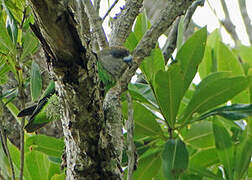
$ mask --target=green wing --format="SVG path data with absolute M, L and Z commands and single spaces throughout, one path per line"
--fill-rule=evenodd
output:
M 102 63 L 97 62 L 98 68 L 98 73 L 100 80 L 104 83 L 105 87 L 105 91 L 107 92 L 110 88 L 114 86 L 116 82 L 113 78 L 112 75 L 111 75 L 105 70 L 101 64 Z

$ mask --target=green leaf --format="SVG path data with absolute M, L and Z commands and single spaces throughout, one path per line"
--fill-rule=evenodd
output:
M 182 119 L 185 123 L 186 122 L 191 118 L 194 113 L 199 112 L 197 113 L 202 113 L 233 98 L 236 95 L 247 88 L 249 83 L 249 82 L 248 78 L 242 76 L 234 77 L 223 77 L 223 73 L 219 74 L 213 73 L 206 78 L 200 83 L 193 96 L 187 107 L 184 112 Z
M 48 166 L 50 162 L 48 160 L 47 156 L 42 153 L 36 151 L 32 151 L 25 154 L 25 162 L 31 178 L 34 179 L 39 180 L 43 180 L 48 176 L 48 172 L 49 166 Z
M 223 164 L 225 173 L 226 179 L 232 179 L 233 175 L 234 161 L 234 154 L 233 150 L 232 141 L 231 137 L 228 132 L 222 124 L 223 122 L 216 118 L 213 122 L 213 130 L 215 138 L 215 144 L 217 152 L 219 158 L 221 163 Z
M 66 178 L 66 177 L 65 173 L 61 173 L 63 174 L 56 174 L 50 179 L 53 180 L 65 180 Z
M 129 49 L 130 52 L 132 52 L 135 48 L 137 46 L 138 42 L 136 35 L 134 32 L 131 32 L 127 39 L 126 40 L 124 44 L 124 46 L 128 49 Z
M 17 23 L 11 12 L 7 6 L 5 5 L 5 1 L 3 1 L 2 4 L 4 8 L 7 15 L 6 23 L 6 27 L 10 37 L 11 37 L 13 44 L 16 44 L 17 41 L 18 31 Z
M 152 180 L 152 179 L 158 172 L 161 166 L 161 151 L 156 151 L 158 152 L 151 153 L 147 156 L 145 156 L 138 161 L 138 167 L 136 171 L 134 173 L 134 179 L 137 179 Z
M 25 2 L 22 0 L 13 0 L 15 1 L 11 0 L 13 1 L 8 0 L 4 0 L 5 2 L 5 4 L 8 9 L 13 15 L 14 19 L 15 18 L 20 24 L 23 18 L 23 15 Z
M 151 86 L 147 84 L 137 83 L 133 83 L 135 84 L 130 83 L 128 86 L 128 89 L 133 99 L 138 101 L 142 103 L 150 105 L 153 109 L 157 109 L 158 107 L 156 100 L 152 91 L 150 87 Z
M 188 169 L 190 170 L 189 171 L 193 173 L 197 174 L 201 176 L 207 177 L 211 179 L 218 180 L 223 180 L 223 177 L 220 176 L 215 174 L 211 171 L 207 169 L 198 167 L 196 168 L 192 167 Z
M 177 39 L 177 51 L 179 51 L 183 44 L 184 32 L 184 16 L 181 16 L 180 21 L 178 26 Z
M 37 63 L 34 61 L 32 62 L 31 71 L 30 88 L 31 92 L 32 100 L 35 101 L 38 99 L 41 93 L 42 87 L 42 80 L 39 67 Z
M 243 141 L 237 146 L 236 152 L 235 167 L 235 171 L 234 175 L 235 179 L 243 179 L 243 178 L 247 171 L 251 163 L 252 151 L 252 127 L 251 129 L 252 124 L 252 120 L 250 117 L 249 119 L 247 127 L 246 125 L 246 129 L 244 132 L 245 136 Z
M 205 50 L 204 56 L 202 61 L 200 65 L 199 66 L 198 71 L 201 79 L 205 78 L 207 76 L 212 72 L 213 72 L 212 69 L 213 64 L 212 49 L 210 46 L 206 45 Z
M 190 157 L 189 165 L 189 169 L 192 168 L 192 169 L 197 168 L 209 167 L 210 166 L 218 162 L 219 162 L 219 160 L 215 147 L 211 147 L 211 148 L 204 150 L 205 149 L 199 150 Z
M 3 98 L 2 101 L 4 103 L 8 103 L 6 106 L 13 116 L 17 121 L 19 124 L 20 122 L 20 118 L 17 117 L 17 115 L 19 112 L 20 111 L 12 102 L 8 102 L 8 101 L 6 98 Z
M 179 179 L 179 176 L 184 173 L 187 168 L 188 164 L 188 159 L 189 157 L 188 152 L 184 143 L 184 142 L 179 139 L 171 139 L 166 142 L 162 155 L 162 163 L 163 167 L 164 175 L 167 180 L 174 180 Z
M 48 176 L 48 180 L 52 180 L 51 179 L 54 175 L 59 174 L 61 173 L 60 166 L 59 164 L 51 163 L 49 165 Z
M 135 130 L 135 138 L 139 137 L 148 136 L 159 136 L 163 137 L 163 132 L 159 124 L 156 120 L 156 116 L 149 110 L 144 106 L 139 103 L 135 102 L 134 103 L 134 112 Z
M 10 143 L 8 139 L 8 146 L 12 160 L 14 165 L 17 169 L 19 172 L 20 168 L 20 152 L 18 148 L 11 143 Z M 32 180 L 30 176 L 29 171 L 28 171 L 26 163 L 24 165 L 24 176 L 26 180 Z
M 38 41 L 32 34 L 27 32 L 23 37 L 22 42 L 23 42 L 22 47 L 23 45 L 23 52 L 22 50 L 21 60 L 22 60 L 26 57 L 34 53 L 34 52 L 37 48 L 39 43 L 38 42 Z
M 12 53 L 13 49 L 14 49 L 14 45 L 9 35 L 5 26 L 1 20 L 0 23 L 0 52 L 4 53 L 5 54 Z
M 248 46 L 240 45 L 239 50 L 238 48 L 238 52 L 241 58 L 244 63 L 248 63 L 251 68 L 252 66 L 252 46 Z
M 173 128 L 175 124 L 176 120 L 176 116 L 178 112 L 179 106 L 182 98 L 184 94 L 184 79 L 183 74 L 181 71 L 181 67 L 176 63 L 170 66 L 167 71 L 160 71 L 156 74 L 154 87 L 157 100 L 163 116 L 165 117 L 165 119 L 171 128 Z
M 208 121 L 201 121 L 203 122 L 194 123 L 189 126 L 191 127 L 187 129 L 185 128 L 180 132 L 182 137 L 183 137 L 184 142 L 191 145 L 193 147 L 197 149 L 199 148 L 203 149 L 207 149 L 213 147 L 214 145 L 214 139 L 212 127 L 212 122 Z
M 64 149 L 64 141 L 61 139 L 57 139 L 53 137 L 42 135 L 35 135 L 27 138 L 26 143 L 26 151 L 28 151 L 28 149 L 32 150 L 39 151 L 50 156 L 59 157 L 61 157 L 62 154 Z
M 182 180 L 202 180 L 202 177 L 194 174 L 184 174 L 181 179 Z
M 142 63 L 141 62 L 140 68 L 142 72 L 143 72 L 146 77 L 147 81 L 153 84 L 155 74 L 160 70 L 164 70 L 165 69 L 165 65 L 164 58 L 162 52 L 159 48 L 156 48 L 152 50 L 150 56 L 146 57 Z
M 137 17 L 136 22 L 134 27 L 134 31 L 137 38 L 139 40 L 141 39 L 150 26 L 150 24 L 147 17 L 145 10 L 144 13 L 139 14 Z
M 219 108 L 213 110 L 202 115 L 201 115 L 199 119 L 201 120 L 211 116 L 218 115 L 230 120 L 237 120 L 244 119 L 250 116 L 252 116 L 252 104 L 232 104 L 234 105 L 227 106 L 223 106 Z
M 195 75 L 197 71 L 198 66 L 202 60 L 204 53 L 206 41 L 207 34 L 207 30 L 206 28 L 202 28 L 202 29 L 193 34 L 185 43 L 181 48 L 178 53 L 176 57 L 176 59 L 181 65 L 182 70 L 184 74 L 184 91 L 186 91 L 187 90 Z
M 239 61 L 229 49 L 226 45 L 221 42 L 219 42 L 218 45 L 217 50 L 218 48 L 217 53 L 218 71 L 221 71 L 232 72 L 232 74 L 237 75 L 244 75 L 244 73 L 241 65 Z

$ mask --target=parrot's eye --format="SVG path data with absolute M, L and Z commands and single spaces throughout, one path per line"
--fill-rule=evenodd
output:
M 116 58 L 121 58 L 125 57 L 129 55 L 129 51 L 128 51 L 124 49 L 116 49 L 111 51 L 111 55 Z

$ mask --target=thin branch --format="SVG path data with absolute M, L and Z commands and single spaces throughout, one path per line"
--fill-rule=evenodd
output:
M 198 0 L 194 2 L 187 11 L 186 16 L 185 14 L 184 25 L 184 26 L 185 31 L 188 27 L 192 17 L 195 11 L 198 6 L 202 6 L 200 7 L 204 6 L 205 0 Z
M 111 47 L 112 46 L 122 46 L 126 39 L 129 35 L 131 31 L 133 24 L 136 18 L 139 13 L 141 8 L 143 5 L 143 0 L 127 0 L 125 6 L 122 10 L 120 14 L 119 14 L 114 18 L 114 22 L 112 22 L 112 30 L 109 43 Z
M 177 38 L 178 26 L 181 18 L 179 17 L 177 17 L 177 18 L 174 22 L 171 30 L 170 31 L 164 46 L 162 49 L 163 55 L 164 55 L 165 63 L 169 62 L 168 61 L 171 56 L 171 55 L 174 51 L 176 47 Z
M 238 36 L 235 30 L 235 27 L 232 22 L 229 15 L 225 2 L 222 0 L 221 1 L 223 8 L 223 10 L 225 14 L 225 20 L 220 20 L 216 12 L 209 2 L 208 0 L 207 1 L 207 2 L 214 15 L 216 16 L 219 21 L 219 22 L 226 30 L 231 36 L 234 41 L 239 41 Z
M 5 152 L 9 162 L 11 169 L 12 176 L 12 180 L 15 180 L 15 173 L 13 163 L 9 150 L 7 143 L 7 139 L 6 136 L 2 123 L 2 121 L 0 121 L 0 131 L 1 137 L 3 148 Z
M 21 180 L 23 179 L 24 163 L 24 126 L 25 120 L 23 117 L 21 120 L 20 136 L 20 170 L 19 179 Z
M 94 6 L 97 13 L 98 15 L 99 13 L 101 0 L 95 0 L 94 2 Z
M 221 21 L 223 25 L 226 29 L 231 35 L 235 41 L 238 41 L 239 39 L 237 34 L 235 30 L 235 25 L 232 23 L 229 12 L 227 8 L 226 2 L 225 0 L 221 0 L 221 5 L 222 3 L 223 10 L 225 14 L 225 18 L 224 21 Z
M 102 19 L 102 21 L 104 21 L 108 15 L 117 3 L 119 0 L 115 0 L 114 2 L 108 10 Z
M 177 36 L 178 26 L 181 18 L 179 16 L 173 24 L 172 28 L 169 33 L 168 37 L 164 46 L 162 50 L 163 52 L 166 63 L 171 56 L 171 55 L 174 51 L 176 47 L 177 40 Z M 191 20 L 192 16 L 193 15 L 195 11 L 198 6 L 203 6 L 205 1 L 206 0 L 198 0 L 194 2 L 187 11 L 187 12 L 184 19 L 184 29 L 185 31 L 188 27 Z
M 133 112 L 134 114 L 132 98 L 129 92 L 127 93 L 128 109 L 128 113 L 127 130 L 127 140 L 128 148 L 127 152 L 128 156 L 128 171 L 127 180 L 133 180 L 133 171 L 135 170 L 136 164 L 136 160 L 135 156 L 136 152 L 136 148 L 134 142 L 134 123 Z
M 131 77 L 135 74 L 135 72 L 145 57 L 150 55 L 151 51 L 155 46 L 160 35 L 164 33 L 172 24 L 175 19 L 185 13 L 185 12 L 192 3 L 192 1 L 188 0 L 178 0 L 176 1 L 172 0 L 168 0 L 167 7 L 162 10 L 160 16 L 146 33 L 138 44 L 133 53 L 134 61 L 129 69 L 125 71 L 125 72 L 122 77 L 122 80 L 123 90 L 127 90 L 127 85 L 130 81 Z
M 252 44 L 252 26 L 251 21 L 248 14 L 246 7 L 246 3 L 245 0 L 238 0 L 241 13 L 243 19 L 247 34 L 249 38 L 250 44 Z
M 20 170 L 19 179 L 22 180 L 23 180 L 24 166 L 24 129 L 25 119 L 23 118 L 21 119 L 20 136 Z M 25 97 L 24 86 L 24 82 L 23 78 L 22 73 L 18 73 L 18 86 L 19 98 L 21 105 L 21 109 L 24 109 L 25 107 Z M 16 65 L 19 67 L 21 67 L 19 64 L 21 55 L 22 53 L 22 49 L 18 44 L 16 48 L 17 50 L 16 59 L 18 64 Z M 21 70 L 22 72 L 22 69 L 20 68 Z
M 108 47 L 108 43 L 104 30 L 102 26 L 102 21 L 100 17 L 99 17 L 92 4 L 90 0 L 86 0 L 84 1 L 82 0 L 83 4 L 84 2 L 85 10 L 89 18 L 90 25 L 92 30 L 96 37 L 100 48 L 103 49 L 107 47 Z

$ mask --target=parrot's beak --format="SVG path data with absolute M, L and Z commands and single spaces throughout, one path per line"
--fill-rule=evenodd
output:
M 123 60 L 123 61 L 127 63 L 131 63 L 133 58 L 130 54 L 129 56 L 124 57 Z

